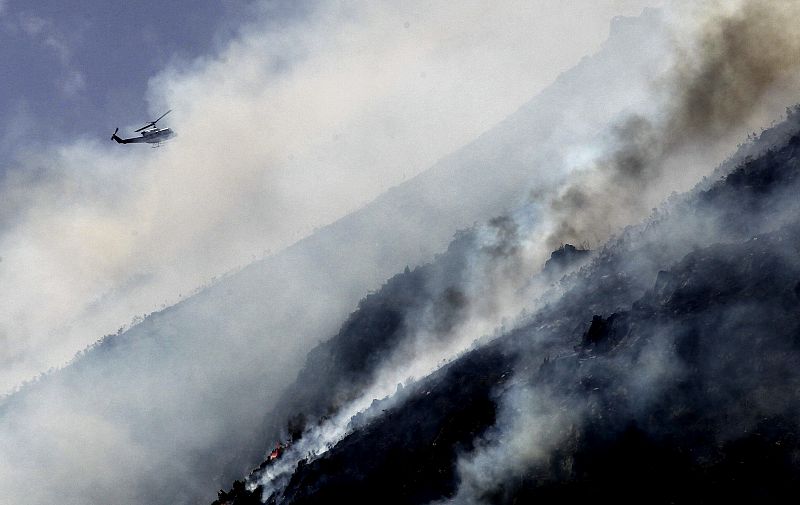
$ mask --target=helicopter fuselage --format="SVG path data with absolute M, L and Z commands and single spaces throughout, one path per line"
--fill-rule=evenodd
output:
M 141 132 L 142 138 L 145 138 L 144 142 L 151 143 L 159 143 L 171 139 L 177 135 L 169 128 L 155 128 L 157 129 L 146 130 Z
M 119 137 L 114 133 L 111 138 L 117 142 L 122 144 L 135 143 L 142 143 L 159 144 L 176 136 L 176 134 L 169 128 L 154 128 L 142 131 L 140 137 L 136 137 L 124 139 Z

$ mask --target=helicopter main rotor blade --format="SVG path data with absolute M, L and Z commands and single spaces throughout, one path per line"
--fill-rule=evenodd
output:
M 153 125 L 165 116 L 171 112 L 171 109 L 165 113 L 159 117 L 159 118 L 152 122 Z
M 144 126 L 139 129 L 135 130 L 135 132 L 139 132 L 147 128 L 154 127 L 157 122 L 171 112 L 171 109 L 162 115 L 157 119 L 153 121 L 148 123 Z

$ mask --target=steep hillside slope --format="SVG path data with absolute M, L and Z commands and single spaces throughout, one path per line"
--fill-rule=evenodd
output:
M 671 198 L 640 226 L 631 227 L 595 254 L 591 262 L 542 294 L 540 308 L 508 330 L 418 382 L 399 388 L 395 396 L 368 406 L 347 422 L 348 428 L 322 446 L 305 443 L 330 428 L 329 419 L 343 403 L 359 395 L 404 338 L 403 329 L 417 323 L 424 306 L 435 308 L 424 324 L 440 329 L 425 334 L 450 337 L 441 320 L 452 322 L 453 308 L 440 302 L 450 291 L 463 292 L 470 252 L 481 245 L 472 232 L 463 235 L 434 263 L 394 277 L 378 292 L 365 299 L 336 337 L 313 352 L 293 391 L 312 390 L 318 410 L 299 411 L 306 402 L 287 398 L 279 405 L 289 412 L 309 416 L 284 433 L 292 443 L 278 459 L 268 461 L 219 499 L 218 503 L 422 503 L 451 498 L 458 502 L 507 503 L 596 499 L 662 503 L 775 502 L 788 491 L 800 491 L 798 421 L 800 373 L 800 206 L 800 114 L 795 107 L 785 122 L 761 134 L 773 147 L 757 154 L 751 145 L 692 192 Z M 454 305 L 467 306 L 475 302 L 467 296 Z M 294 448 L 318 448 L 308 455 Z

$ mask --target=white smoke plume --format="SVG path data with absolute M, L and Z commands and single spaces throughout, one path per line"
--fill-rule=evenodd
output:
M 21 146 L 3 175 L 0 203 L 0 334 L 3 390 L 9 390 L 31 375 L 66 362 L 76 351 L 131 320 L 183 298 L 211 278 L 292 243 L 364 204 L 388 187 L 414 175 L 496 123 L 602 41 L 612 13 L 637 13 L 645 2 L 572 3 L 506 2 L 488 9 L 484 2 L 433 5 L 415 1 L 399 7 L 369 2 L 318 5 L 307 17 L 276 30 L 253 22 L 216 55 L 170 66 L 152 80 L 148 114 L 174 109 L 168 120 L 180 137 L 157 150 L 90 139 Z M 22 503 L 188 502 L 210 494 L 222 483 L 221 473 L 240 475 L 241 461 L 226 466 L 260 424 L 312 345 L 334 331 L 355 300 L 387 275 L 372 257 L 349 259 L 355 272 L 343 288 L 334 282 L 309 285 L 329 265 L 340 265 L 349 258 L 314 258 L 304 258 L 313 268 L 306 277 L 286 280 L 287 293 L 259 284 L 261 271 L 282 265 L 260 264 L 134 327 L 60 373 L 3 401 L 0 435 L 0 487 L 10 500 Z M 418 231 L 411 243 L 389 244 L 413 264 L 431 254 L 425 225 L 407 224 Z M 467 197 L 440 185 L 418 191 L 454 206 Z M 579 130 L 604 121 L 608 106 L 596 105 Z M 495 157 L 496 168 L 519 163 L 518 153 Z M 304 302 L 283 310 L 284 299 Z M 574 132 L 565 126 L 560 138 L 571 138 Z
M 5 341 L 0 389 L 6 391 L 43 370 L 65 363 L 76 351 L 138 316 L 171 304 L 214 277 L 288 245 L 366 203 L 381 192 L 413 176 L 504 117 L 602 40 L 610 12 L 636 12 L 638 2 L 602 2 L 580 17 L 587 7 L 575 3 L 558 10 L 544 3 L 508 2 L 488 10 L 480 1 L 445 7 L 414 1 L 400 7 L 356 2 L 316 5 L 306 17 L 276 29 L 266 21 L 243 27 L 239 36 L 217 54 L 172 66 L 151 80 L 149 116 L 170 108 L 175 111 L 165 119 L 181 137 L 161 149 L 122 148 L 102 138 L 50 143 L 33 151 L 21 142 L 16 159 L 6 161 L 0 208 L 0 273 L 3 304 L 0 334 Z M 563 45 L 554 35 L 569 27 L 573 40 Z M 109 129 L 117 121 L 136 118 L 109 118 Z

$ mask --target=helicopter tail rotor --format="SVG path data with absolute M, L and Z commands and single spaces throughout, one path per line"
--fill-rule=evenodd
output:
M 124 144 L 128 143 L 129 139 L 124 139 L 120 138 L 117 134 L 119 128 L 116 128 L 114 132 L 111 137 L 111 140 L 113 140 L 117 142 L 117 143 Z

